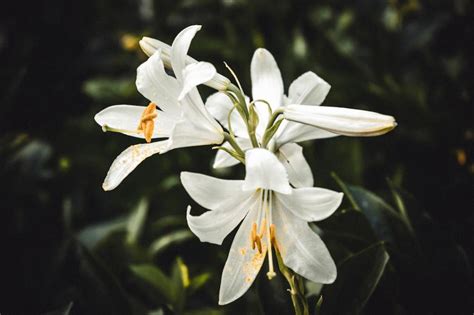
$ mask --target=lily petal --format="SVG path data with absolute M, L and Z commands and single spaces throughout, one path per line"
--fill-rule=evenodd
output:
M 273 110 L 281 106 L 282 104 L 284 91 L 283 88 L 283 83 L 281 74 L 275 59 L 269 51 L 263 48 L 258 48 L 254 54 L 251 63 L 252 94 L 253 100 L 264 100 L 270 103 Z
M 288 175 L 283 165 L 273 153 L 265 149 L 257 148 L 255 149 L 247 150 L 245 159 L 246 163 L 246 175 L 242 190 L 248 190 L 267 189 L 282 193 L 283 194 L 289 194 L 292 190 L 288 180 Z
M 240 199 L 234 198 L 234 200 L 213 211 L 208 211 L 199 216 L 192 216 L 190 213 L 190 207 L 188 207 L 187 216 L 187 223 L 192 232 L 199 238 L 201 242 L 207 242 L 219 245 L 221 245 L 226 236 L 242 221 L 252 207 L 259 201 L 258 194 L 254 193 L 249 196 L 247 193 L 247 199 Z M 212 194 L 212 190 L 208 190 L 207 195 Z
M 329 84 L 313 72 L 309 71 L 300 76 L 291 83 L 289 90 L 288 96 L 292 103 L 295 104 L 320 105 L 323 102 L 327 95 L 331 87 Z
M 166 68 L 171 68 L 171 46 L 163 42 L 153 38 L 147 37 L 143 37 L 139 42 L 140 46 L 146 55 L 150 56 L 154 54 L 157 50 L 162 49 L 161 58 Z M 214 77 L 210 80 L 204 83 L 206 85 L 217 90 L 224 90 L 230 85 L 230 80 L 226 77 L 218 73 L 216 73 Z M 185 64 L 187 65 L 199 62 L 190 56 L 186 56 L 185 60 Z
M 201 29 L 201 25 L 192 25 L 182 30 L 175 38 L 171 47 L 171 62 L 174 73 L 177 79 L 181 81 L 183 77 L 183 71 L 186 65 L 186 59 L 189 48 L 192 40 L 197 32 Z
M 167 140 L 146 144 L 132 145 L 122 152 L 113 162 L 104 181 L 102 186 L 105 191 L 109 191 L 115 189 L 137 166 L 145 159 L 154 154 L 164 151 L 169 143 Z
M 241 162 L 239 162 L 239 161 L 226 152 L 222 150 L 218 150 L 216 154 L 215 160 L 213 166 L 215 168 L 221 168 L 233 166 Z M 245 151 L 253 147 L 249 139 L 245 138 L 236 138 L 236 141 L 243 151 Z M 225 142 L 222 146 L 228 149 L 232 149 L 232 148 L 228 142 Z
M 181 109 L 177 99 L 180 89 L 179 85 L 175 78 L 168 75 L 165 71 L 163 63 L 160 57 L 161 53 L 159 50 L 137 68 L 136 88 L 145 97 L 157 105 L 160 109 L 177 118 L 181 116 Z
M 289 105 L 285 107 L 284 116 L 288 120 L 310 125 L 338 134 L 349 136 L 375 136 L 384 134 L 396 127 L 396 123 L 394 117 L 373 112 L 361 110 L 336 107 L 301 105 Z
M 212 64 L 205 62 L 200 62 L 192 64 L 186 66 L 183 71 L 183 86 L 180 94 L 178 100 L 182 100 L 187 93 L 197 86 L 206 82 L 212 79 L 216 73 L 216 69 Z
M 276 227 L 275 231 L 277 243 L 285 265 L 289 267 L 297 273 L 314 282 L 327 284 L 335 281 L 337 274 L 336 266 L 327 248 L 319 236 L 311 230 L 306 221 L 299 218 L 294 215 L 287 209 L 283 208 L 282 204 L 277 201 L 274 204 L 274 214 L 273 221 Z
M 255 208 L 250 210 L 237 232 L 231 246 L 228 257 L 223 270 L 219 294 L 219 305 L 224 305 L 232 302 L 239 298 L 247 291 L 254 281 L 265 259 L 267 249 L 266 242 L 262 242 L 262 253 L 252 249 L 250 245 L 249 237 L 251 232 L 252 223 L 258 221 L 258 209 Z
M 146 107 L 145 106 L 125 105 L 113 105 L 104 109 L 95 115 L 94 119 L 99 125 L 105 129 L 110 128 L 127 135 L 144 139 L 144 134 L 137 131 L 137 130 L 142 114 Z M 158 111 L 155 120 L 155 126 L 152 138 L 165 137 L 169 136 L 175 123 L 174 117 L 170 117 L 170 115 L 162 111 Z
M 242 191 L 243 180 L 229 180 L 221 179 L 201 174 L 189 172 L 181 172 L 181 182 L 185 189 L 192 198 L 194 200 L 203 207 L 207 209 L 214 210 L 222 208 L 226 208 L 229 204 L 233 205 L 237 204 L 246 199 L 252 194 Z
M 291 121 L 283 121 L 275 137 L 277 145 L 283 145 L 287 143 L 297 142 L 301 142 L 309 140 L 329 138 L 338 136 L 339 135 L 316 127 L 304 124 Z
M 229 129 L 228 122 L 228 117 L 229 113 L 232 109 L 234 107 L 230 99 L 224 93 L 218 92 L 209 96 L 206 101 L 205 106 L 212 116 L 216 119 L 227 129 Z M 233 110 L 230 116 L 230 120 L 233 132 L 236 136 L 241 137 L 248 137 L 247 133 L 247 129 L 245 124 L 243 120 L 237 111 L 238 110 Z
M 288 174 L 289 180 L 291 184 L 295 187 L 312 187 L 314 183 L 313 175 L 311 169 L 302 152 L 302 147 L 295 143 L 288 143 L 280 147 L 277 155 L 280 161 L 285 167 Z
M 288 195 L 276 194 L 276 197 L 286 210 L 290 211 L 299 218 L 308 222 L 324 220 L 334 213 L 341 204 L 343 197 L 343 193 L 337 192 L 327 189 L 315 187 L 305 187 L 301 188 L 293 189 L 292 194 Z
M 222 131 L 218 129 L 220 126 L 216 128 L 205 121 L 199 120 L 195 121 L 186 119 L 176 123 L 172 131 L 169 139 L 170 143 L 167 149 L 167 151 L 178 148 L 206 145 L 216 144 L 220 144 L 223 142 L 224 138 Z

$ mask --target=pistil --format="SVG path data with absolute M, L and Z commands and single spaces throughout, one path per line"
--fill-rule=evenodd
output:
M 274 270 L 273 261 L 272 247 L 271 234 L 271 228 L 269 228 L 273 225 L 271 222 L 271 209 L 272 203 L 271 205 L 272 193 L 267 190 L 266 189 L 264 196 L 264 201 L 265 213 L 267 218 L 266 222 L 267 236 L 268 260 L 269 260 L 269 271 L 267 272 L 267 276 L 269 280 L 270 280 L 277 275 L 276 274 Z

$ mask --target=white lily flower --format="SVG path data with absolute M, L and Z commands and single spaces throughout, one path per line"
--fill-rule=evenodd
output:
M 290 85 L 288 97 L 284 93 L 282 77 L 277 64 L 271 53 L 261 48 L 255 51 L 251 64 L 252 94 L 253 100 L 263 100 L 269 103 L 273 112 L 287 103 L 321 105 L 330 89 L 330 85 L 313 72 L 307 72 L 299 77 Z M 295 142 L 338 136 L 336 134 L 320 129 L 298 123 L 283 121 L 278 132 L 274 136 L 272 143 L 279 160 L 285 165 L 291 184 L 296 187 L 311 187 L 314 183 L 312 172 L 302 152 L 302 147 Z M 222 93 L 215 93 L 206 100 L 206 106 L 210 112 L 224 127 L 228 128 L 228 112 L 234 107 L 229 98 Z M 237 141 L 243 150 L 251 148 L 251 143 L 248 137 L 246 126 L 236 111 L 231 114 L 232 129 L 237 137 Z M 265 128 L 268 124 L 269 116 L 267 108 L 263 103 L 258 103 L 257 110 L 259 117 L 259 124 L 257 130 L 257 139 L 261 141 Z M 217 151 L 214 168 L 233 166 L 239 162 L 225 151 Z M 223 147 L 230 148 L 227 142 Z
M 272 254 L 272 247 L 281 255 L 284 264 L 300 275 L 312 281 L 320 283 L 331 283 L 335 280 L 337 272 L 333 259 L 319 236 L 308 227 L 308 222 L 322 220 L 330 216 L 338 207 L 344 194 L 321 188 L 310 187 L 302 188 L 292 188 L 289 184 L 287 172 L 274 154 L 264 149 L 259 148 L 246 151 L 246 180 L 225 180 L 195 173 L 181 172 L 181 181 L 186 190 L 195 201 L 205 208 L 211 210 L 199 216 L 192 216 L 188 206 L 187 217 L 188 225 L 202 242 L 221 244 L 226 236 L 243 221 L 234 238 L 222 275 L 219 297 L 219 305 L 227 304 L 241 297 L 252 284 L 261 268 L 268 252 L 269 271 L 267 275 L 270 279 L 275 275 Z
M 157 142 L 134 145 L 125 150 L 114 160 L 104 181 L 103 190 L 111 190 L 118 186 L 130 172 L 134 170 L 143 160 L 154 154 L 163 153 L 176 148 L 214 144 L 220 144 L 224 141 L 223 131 L 219 124 L 207 111 L 196 87 L 212 78 L 216 73 L 214 66 L 205 62 L 195 62 L 187 65 L 185 61 L 190 44 L 200 26 L 190 26 L 179 33 L 175 39 L 170 50 L 170 62 L 176 77 L 167 74 L 161 57 L 162 53 L 159 49 L 146 61 L 138 67 L 136 85 L 139 92 L 151 102 L 147 107 L 130 105 L 115 105 L 107 108 L 98 113 L 95 117 L 96 122 L 106 131 L 114 131 L 135 137 L 144 138 L 149 142 L 155 138 L 168 138 Z
M 167 44 L 159 40 L 152 38 L 148 37 L 144 37 L 139 41 L 139 45 L 147 56 L 152 56 L 156 51 L 161 50 L 161 58 L 166 68 L 172 68 L 171 55 L 171 47 Z M 208 86 L 217 90 L 225 90 L 230 84 L 230 80 L 226 77 L 216 72 L 213 77 L 209 80 L 203 83 Z M 197 63 L 199 62 L 190 56 L 186 56 L 185 60 L 185 64 L 188 65 Z
M 313 177 L 309 167 L 302 153 L 302 148 L 296 143 L 308 140 L 333 137 L 338 135 L 361 136 L 373 136 L 382 134 L 394 128 L 396 124 L 393 117 L 365 111 L 343 108 L 319 106 L 325 99 L 330 89 L 330 85 L 316 74 L 310 71 L 305 73 L 292 82 L 289 88 L 288 97 L 284 94 L 282 77 L 276 61 L 268 50 L 260 48 L 255 51 L 251 64 L 252 94 L 253 100 L 263 100 L 268 102 L 273 112 L 281 109 L 285 118 L 272 140 L 272 148 L 287 168 L 291 183 L 296 187 L 313 186 Z M 206 99 L 206 106 L 213 116 L 220 121 L 223 126 L 228 128 L 227 119 L 227 114 L 233 105 L 230 100 L 221 93 L 217 93 Z M 239 143 L 244 150 L 252 147 L 245 126 L 235 110 L 231 116 L 232 127 Z M 257 137 L 260 141 L 269 119 L 268 109 L 262 104 L 257 109 L 260 119 L 257 131 Z M 225 167 L 234 165 L 239 162 L 224 151 L 217 151 L 214 167 Z

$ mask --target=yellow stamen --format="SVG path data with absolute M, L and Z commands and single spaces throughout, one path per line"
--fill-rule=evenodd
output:
M 256 234 L 257 226 L 255 222 L 252 224 L 251 237 L 250 235 L 251 241 L 251 246 L 254 251 L 255 248 L 255 244 Z
M 156 106 L 157 105 L 152 102 L 150 102 L 143 112 L 139 123 L 138 130 L 144 134 L 145 139 L 147 143 L 150 143 L 153 135 L 154 127 L 154 120 L 157 116 L 157 110 Z

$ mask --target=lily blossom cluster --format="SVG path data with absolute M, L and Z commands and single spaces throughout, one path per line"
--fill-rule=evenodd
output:
M 311 281 L 330 284 L 337 278 L 336 266 L 321 238 L 309 227 L 308 222 L 324 220 L 337 210 L 343 198 L 343 193 L 315 187 L 312 173 L 299 142 L 341 136 L 377 136 L 387 133 L 397 125 L 392 116 L 362 110 L 327 106 L 321 106 L 330 89 L 330 85 L 311 70 L 303 74 L 291 83 L 286 95 L 280 70 L 273 56 L 267 49 L 260 48 L 255 51 L 250 66 L 252 88 L 250 97 L 245 94 L 234 72 L 229 68 L 236 84 L 216 71 L 212 64 L 198 61 L 187 55 L 192 40 L 201 27 L 194 25 L 186 28 L 178 34 L 171 46 L 156 39 L 145 37 L 140 41 L 141 48 L 149 58 L 137 68 L 136 88 L 148 101 L 148 106 L 116 105 L 105 108 L 94 117 L 104 131 L 117 132 L 141 139 L 145 142 L 133 145 L 121 153 L 112 164 L 103 184 L 104 190 L 113 190 L 145 159 L 155 154 L 162 154 L 174 149 L 193 146 L 210 145 L 218 149 L 214 164 L 215 168 L 228 167 L 241 163 L 245 165 L 246 174 L 244 180 L 224 180 L 201 174 L 181 172 L 181 181 L 188 194 L 201 206 L 210 210 L 199 216 L 193 216 L 189 206 L 186 214 L 189 228 L 201 241 L 220 245 L 228 234 L 240 225 L 234 239 L 223 271 L 218 304 L 227 304 L 242 296 L 250 288 L 267 257 L 268 265 L 267 278 L 272 279 L 276 274 L 274 264 L 276 258 L 280 269 L 284 268 Z M 197 88 L 204 84 L 216 90 L 204 103 Z

